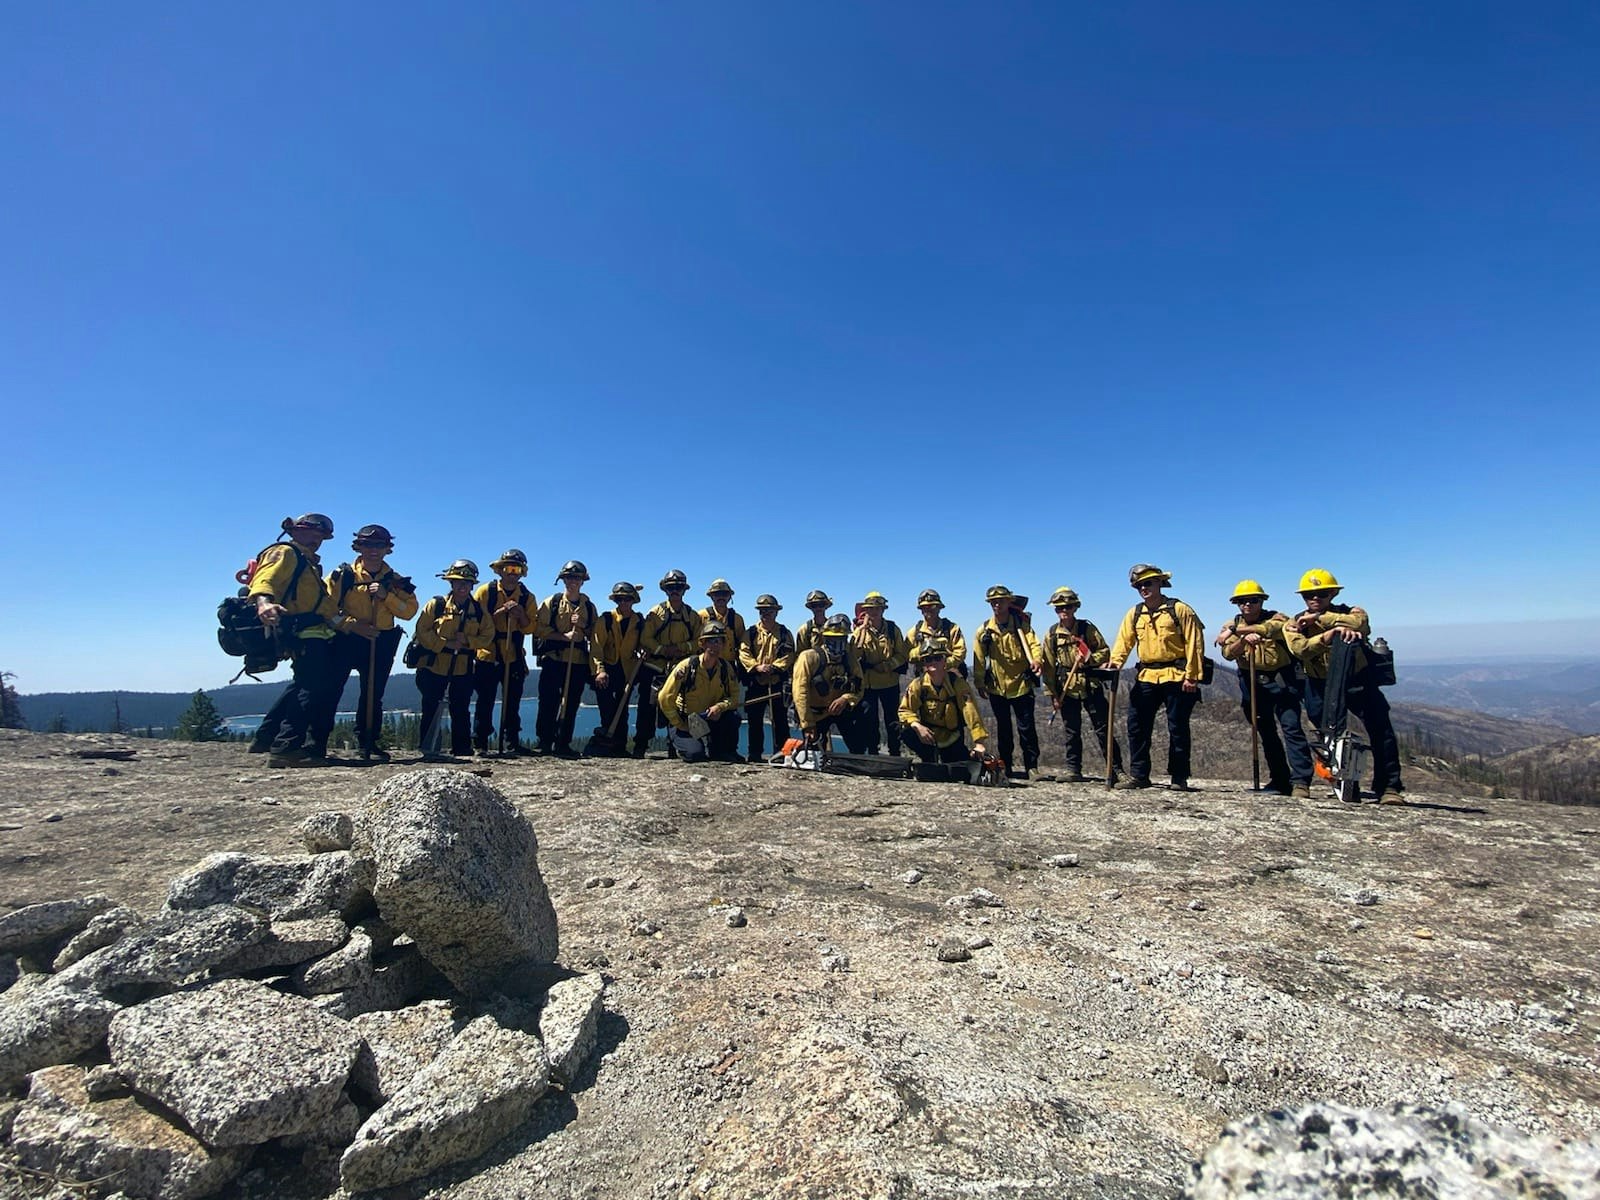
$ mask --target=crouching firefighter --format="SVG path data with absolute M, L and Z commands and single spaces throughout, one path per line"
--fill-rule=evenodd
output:
M 668 673 L 659 690 L 658 705 L 668 724 L 668 737 L 680 758 L 687 763 L 708 761 L 737 762 L 740 687 L 737 672 L 722 656 L 728 629 L 720 621 L 707 620 L 698 633 L 699 651 L 679 661 Z
M 333 638 L 340 631 L 364 635 L 374 631 L 371 624 L 340 615 L 337 603 L 325 588 L 318 550 L 334 531 L 332 520 L 321 513 L 308 513 L 281 523 L 289 542 L 277 541 L 259 554 L 247 588 L 263 627 L 288 649 L 293 679 L 263 719 L 250 747 L 252 752 L 271 752 L 270 767 L 317 765 L 326 761 L 326 731 L 320 729 L 324 713 L 331 713 L 337 701 L 338 678 Z
M 863 754 L 865 744 L 861 703 L 865 688 L 862 670 L 850 643 L 851 620 L 843 615 L 834 615 L 825 621 L 817 638 L 818 646 L 799 652 L 795 662 L 791 688 L 794 707 L 807 746 L 828 748 L 832 730 L 837 729 L 850 753 Z
M 1006 762 L 1009 776 L 1024 778 L 1039 765 L 1039 749 L 1035 719 L 1035 693 L 1043 667 L 1042 652 L 1024 611 L 1026 600 L 1001 584 L 987 589 L 986 596 L 993 615 L 979 626 L 974 644 L 974 674 L 980 693 L 989 698 L 997 727 L 1000 758 Z M 1021 746 L 1020 770 L 1014 752 L 1013 719 Z
M 1078 619 L 1079 597 L 1073 589 L 1061 586 L 1052 594 L 1049 601 L 1059 618 L 1047 631 L 1043 639 L 1044 680 L 1054 708 L 1061 718 L 1065 740 L 1066 782 L 1082 782 L 1082 715 L 1086 711 L 1107 767 L 1107 778 L 1114 782 L 1122 766 L 1120 749 L 1115 742 L 1115 732 L 1108 727 L 1109 708 L 1103 685 L 1090 672 L 1106 666 L 1111 651 L 1102 633 L 1092 622 Z
M 501 705 L 497 746 L 500 753 L 522 754 L 520 735 L 520 706 L 529 670 L 524 639 L 536 626 L 538 603 L 523 582 L 528 570 L 527 558 L 520 549 L 511 548 L 489 565 L 499 578 L 479 586 L 473 596 L 493 620 L 495 634 L 490 646 L 477 652 L 475 666 L 473 743 L 476 753 L 487 754 L 494 724 L 493 715 L 495 696 L 500 693 Z
M 327 587 L 344 615 L 372 627 L 372 634 L 340 632 L 335 639 L 336 678 L 330 699 L 336 705 L 351 671 L 357 672 L 361 688 L 354 716 L 361 757 L 387 763 L 389 756 L 380 746 L 384 694 L 403 632 L 398 623 L 416 616 L 419 606 L 412 580 L 397 573 L 385 560 L 394 548 L 391 533 L 381 525 L 369 524 L 358 529 L 351 547 L 359 556 L 353 563 L 343 564 L 328 578 Z M 331 710 L 324 715 L 331 730 L 334 714 Z
M 442 713 L 447 701 L 451 725 L 451 754 L 464 757 L 472 754 L 470 716 L 476 652 L 489 648 L 494 635 L 494 625 L 483 605 L 472 597 L 472 585 L 478 581 L 478 569 L 471 560 L 457 559 L 438 576 L 450 585 L 449 595 L 432 597 L 421 609 L 414 632 L 416 682 L 421 698 L 421 745 L 424 761 L 449 761 L 438 749 Z M 408 650 L 408 664 L 413 660 L 412 652 Z
M 922 673 L 912 680 L 901 699 L 898 710 L 899 721 L 906 731 L 906 744 L 924 762 L 953 763 L 984 756 L 987 737 L 972 688 L 966 680 L 948 669 L 950 648 L 945 638 L 931 637 L 918 646 L 918 659 L 922 665 Z M 972 744 L 969 752 L 965 736 L 970 736 Z
M 1239 581 L 1229 601 L 1238 607 L 1239 614 L 1225 623 L 1216 640 L 1224 658 L 1237 664 L 1242 708 L 1253 729 L 1268 766 L 1268 790 L 1298 798 L 1309 798 L 1313 770 L 1311 754 L 1302 723 L 1300 688 L 1294 659 L 1285 637 L 1287 615 L 1264 607 L 1268 595 L 1257 581 L 1248 579 Z M 1253 771 L 1259 768 L 1253 757 Z

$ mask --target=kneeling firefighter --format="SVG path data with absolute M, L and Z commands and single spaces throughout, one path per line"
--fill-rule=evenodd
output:
M 850 643 L 851 621 L 842 614 L 827 618 L 820 632 L 817 646 L 800 652 L 795 661 L 792 683 L 792 695 L 797 718 L 808 746 L 827 746 L 831 730 L 837 728 L 850 753 L 863 754 L 865 745 L 861 704 L 865 688 L 862 670 Z
M 906 744 L 924 762 L 953 763 L 984 756 L 987 737 L 971 686 L 966 680 L 948 670 L 949 644 L 944 638 L 934 637 L 925 640 L 918 648 L 918 658 L 922 665 L 922 673 L 912 680 L 901 699 L 898 710 L 899 721 L 906 729 Z M 970 736 L 972 743 L 970 752 L 964 736 Z
M 699 652 L 679 661 L 668 673 L 659 690 L 658 705 L 668 724 L 668 736 L 680 759 L 687 763 L 707 761 L 737 762 L 740 684 L 733 666 L 722 657 L 729 629 L 717 620 L 707 620 L 698 633 Z

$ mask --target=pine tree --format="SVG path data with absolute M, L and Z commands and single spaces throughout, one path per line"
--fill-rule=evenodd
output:
M 23 729 L 27 727 L 27 721 L 21 710 L 17 689 L 8 681 L 16 677 L 12 672 L 0 672 L 0 728 Z
M 227 739 L 227 733 L 222 719 L 213 701 L 203 689 L 197 689 L 192 698 L 189 708 L 180 716 L 174 734 L 176 740 L 199 741 L 218 741 Z

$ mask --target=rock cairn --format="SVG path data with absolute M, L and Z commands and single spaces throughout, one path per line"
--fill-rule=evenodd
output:
M 301 826 L 306 855 L 281 858 L 214 853 L 171 881 L 163 911 L 147 917 L 98 894 L 34 905 L 0 916 L 0 1134 L 15 1165 L 38 1175 L 149 1200 L 192 1200 L 219 1191 L 261 1152 L 291 1155 L 351 1193 L 384 1188 L 478 1156 L 528 1119 L 548 1090 L 570 1087 L 594 1048 L 604 989 L 601 977 L 568 973 L 558 965 L 557 920 L 537 864 L 537 839 L 527 820 L 492 785 L 460 771 L 428 770 L 394 776 L 372 791 L 357 814 L 317 813 Z

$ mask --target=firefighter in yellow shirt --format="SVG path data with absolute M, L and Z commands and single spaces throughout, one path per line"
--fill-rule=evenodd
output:
M 886 618 L 887 599 L 879 592 L 871 590 L 857 606 L 858 620 L 851 642 L 863 672 L 865 690 L 862 732 L 867 754 L 879 753 L 880 718 L 886 736 L 889 755 L 899 755 L 901 746 L 899 711 L 900 690 L 899 678 L 906 673 L 909 654 L 907 640 L 896 624 Z
M 494 623 L 482 604 L 472 597 L 472 588 L 479 576 L 475 562 L 459 558 L 437 576 L 450 584 L 449 595 L 432 597 L 422 608 L 413 634 L 422 656 L 414 677 L 421 697 L 421 745 L 424 761 L 450 761 L 439 750 L 442 709 L 448 706 L 451 728 L 451 754 L 462 757 L 472 755 L 470 709 L 476 652 L 488 648 L 494 637 Z
M 739 646 L 739 658 L 746 686 L 744 709 L 748 740 L 747 760 L 752 763 L 763 762 L 764 716 L 770 707 L 774 749 L 778 751 L 789 738 L 788 701 L 789 680 L 797 652 L 794 637 L 789 629 L 776 620 L 782 606 L 772 594 L 761 594 L 755 602 L 759 620 L 748 628 Z
M 1006 762 L 1010 777 L 1024 778 L 1038 766 L 1039 752 L 1035 718 L 1035 693 L 1043 666 L 1041 649 L 1024 611 L 1026 600 L 1001 584 L 987 589 L 986 596 L 993 615 L 981 624 L 974 638 L 974 676 L 979 693 L 989 699 L 997 726 L 1000 757 Z M 1021 744 L 1022 757 L 1020 770 L 1014 755 L 1013 721 Z
M 403 631 L 397 622 L 415 617 L 419 607 L 415 586 L 409 578 L 400 575 L 385 561 L 394 544 L 390 532 L 381 525 L 369 524 L 358 530 L 351 547 L 359 556 L 352 564 L 344 564 L 328 577 L 327 588 L 343 613 L 373 626 L 375 636 L 370 637 L 357 633 L 339 633 L 335 639 L 336 679 L 330 693 L 335 705 L 352 670 L 356 671 L 361 682 L 354 723 L 363 759 L 387 762 L 390 756 L 378 744 L 382 727 L 383 697 Z M 330 709 L 327 728 L 331 731 L 334 714 Z
M 1285 634 L 1288 616 L 1264 606 L 1269 594 L 1253 579 L 1240 580 L 1229 601 L 1238 607 L 1239 614 L 1225 623 L 1215 641 L 1225 659 L 1237 665 L 1242 708 L 1248 723 L 1254 706 L 1256 731 L 1268 768 L 1268 789 L 1298 798 L 1309 798 L 1313 768 L 1310 750 L 1303 727 L 1299 683 Z M 1252 675 L 1255 683 L 1255 704 L 1250 692 Z
M 966 680 L 948 670 L 949 649 L 943 638 L 934 637 L 926 640 L 919 649 L 922 672 L 910 682 L 898 706 L 898 719 L 905 728 L 907 745 L 924 762 L 959 762 L 984 755 L 987 736 L 972 688 Z M 963 735 L 970 736 L 972 743 L 970 751 Z
M 249 748 L 253 752 L 270 753 L 269 767 L 319 765 L 326 762 L 326 732 L 316 728 L 324 713 L 330 713 L 337 702 L 336 661 L 333 640 L 337 631 L 367 635 L 374 627 L 339 613 L 336 601 L 326 592 L 318 550 L 334 531 L 332 519 L 320 513 L 308 513 L 293 519 L 285 518 L 281 527 L 290 540 L 276 542 L 260 553 L 246 589 L 263 626 L 291 647 L 292 680 L 265 716 Z M 319 732 L 324 741 L 319 745 L 314 741 Z
M 1081 601 L 1073 588 L 1059 587 L 1049 599 L 1059 619 L 1041 638 L 1045 670 L 1042 675 L 1056 712 L 1061 716 L 1065 738 L 1066 782 L 1082 782 L 1082 714 L 1087 710 L 1091 727 L 1109 767 L 1107 776 L 1114 781 L 1122 766 L 1120 748 L 1115 744 L 1114 732 L 1108 728 L 1108 705 L 1103 685 L 1088 672 L 1105 666 L 1110 656 L 1109 645 L 1094 623 L 1077 618 Z
M 674 665 L 694 652 L 702 622 L 698 613 L 683 601 L 688 585 L 684 571 L 673 569 L 665 573 L 658 585 L 667 599 L 654 606 L 646 616 L 640 642 L 646 655 L 638 686 L 639 704 L 638 729 L 653 731 L 662 725 L 657 702 L 657 693 L 667 674 Z M 633 754 L 639 758 L 644 752 L 636 738 Z M 668 747 L 669 757 L 676 757 L 676 751 L 669 738 Z
M 1151 786 L 1151 742 L 1156 709 L 1165 707 L 1168 732 L 1168 767 L 1172 790 L 1190 791 L 1190 716 L 1199 699 L 1204 667 L 1204 627 L 1194 610 L 1183 601 L 1165 596 L 1162 589 L 1171 584 L 1171 576 L 1152 564 L 1140 563 L 1129 570 L 1130 584 L 1142 598 L 1125 616 L 1111 650 L 1109 666 L 1118 671 L 1137 647 L 1138 668 L 1129 703 L 1127 729 L 1130 752 L 1130 778 L 1122 786 L 1141 789 Z
M 732 665 L 722 659 L 722 648 L 729 630 L 718 621 L 706 621 L 698 635 L 699 653 L 684 658 L 671 668 L 660 688 L 658 706 L 668 722 L 668 739 L 685 764 L 706 761 L 739 762 L 738 746 L 740 684 Z
M 539 608 L 535 633 L 540 640 L 540 672 L 536 732 L 539 752 L 565 758 L 579 757 L 571 744 L 584 688 L 589 684 L 589 633 L 598 619 L 598 610 L 581 589 L 590 576 L 582 561 L 570 560 L 562 565 L 556 580 L 564 590 L 551 595 Z
M 529 569 L 525 553 L 512 547 L 488 565 L 500 578 L 480 585 L 473 595 L 494 621 L 495 637 L 488 649 L 477 651 L 475 673 L 474 749 L 481 754 L 488 753 L 496 695 L 503 692 L 499 742 L 502 752 L 523 753 L 520 736 L 520 707 L 528 671 L 525 637 L 537 627 L 538 602 L 523 582 Z
M 817 638 L 818 646 L 800 651 L 796 658 L 792 683 L 792 695 L 797 719 L 808 746 L 828 747 L 832 729 L 837 729 L 851 753 L 863 753 L 864 743 L 860 710 L 864 685 L 862 672 L 850 642 L 851 621 L 843 615 L 835 615 L 826 621 Z
M 1399 748 L 1388 706 L 1372 667 L 1368 638 L 1371 632 L 1369 617 L 1364 609 L 1335 602 L 1342 587 L 1330 571 L 1314 568 L 1303 574 L 1298 588 L 1306 610 L 1287 621 L 1284 632 L 1288 649 L 1300 660 L 1306 679 L 1305 701 L 1308 716 L 1324 735 L 1330 707 L 1337 710 L 1340 697 L 1329 694 L 1333 654 L 1345 659 L 1344 706 L 1361 718 L 1371 744 L 1374 771 L 1373 788 L 1382 804 L 1404 804 Z
M 920 671 L 920 646 L 932 638 L 943 638 L 948 646 L 947 669 L 965 678 L 967 673 L 966 660 L 967 649 L 963 633 L 958 624 L 941 615 L 944 606 L 939 591 L 929 588 L 919 595 L 917 603 L 921 617 L 907 634 L 909 649 L 909 666 L 913 672 Z
M 713 603 L 698 612 L 702 622 L 715 620 L 724 626 L 726 632 L 724 645 L 722 649 L 722 660 L 739 670 L 738 648 L 744 637 L 746 626 L 744 618 L 729 606 L 735 591 L 726 580 L 720 578 L 713 581 L 706 593 Z
M 800 626 L 795 635 L 797 652 L 821 647 L 821 632 L 828 618 L 826 614 L 835 601 L 822 589 L 812 589 L 805 598 L 804 604 L 811 614 L 811 619 Z
M 615 609 L 601 615 L 591 638 L 591 668 L 601 724 L 586 746 L 586 753 L 593 755 L 621 754 L 627 749 L 627 714 L 618 715 L 618 707 L 626 703 L 631 689 L 640 683 L 639 675 L 643 672 L 641 641 L 645 618 L 634 610 L 640 598 L 639 585 L 623 581 L 615 584 L 608 595 Z M 647 729 L 644 723 L 644 706 L 640 704 L 634 742 L 636 757 L 643 757 L 654 732 L 653 724 Z

